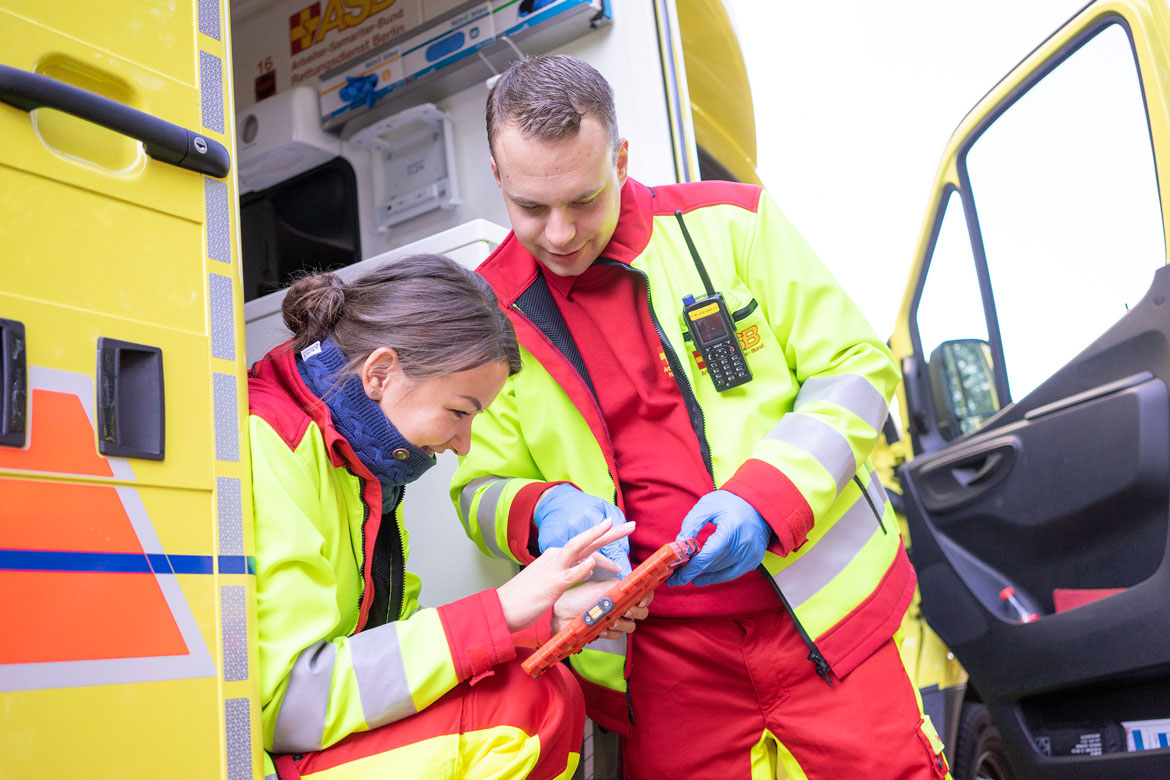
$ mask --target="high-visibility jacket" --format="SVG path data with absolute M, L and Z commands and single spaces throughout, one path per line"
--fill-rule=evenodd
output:
M 256 364 L 249 379 L 250 435 L 257 577 L 260 680 L 264 747 L 274 753 L 306 753 L 324 748 L 352 733 L 372 729 L 419 712 L 463 681 L 487 673 L 494 665 L 514 659 L 516 651 L 495 590 L 484 591 L 436 609 L 419 608 L 420 579 L 405 569 L 409 541 L 399 508 L 384 518 L 382 487 L 334 427 L 327 406 L 309 390 L 299 375 L 291 348 L 285 343 Z M 375 577 L 374 544 L 383 522 L 393 523 L 389 582 Z M 391 588 L 386 616 L 370 615 L 376 589 Z
M 623 189 L 618 227 L 598 262 L 620 262 L 643 276 L 663 350 L 688 407 L 714 487 L 735 491 L 769 518 L 776 537 L 763 562 L 783 603 L 806 636 L 818 673 L 844 676 L 894 634 L 914 592 L 915 580 L 892 509 L 868 457 L 880 434 L 899 375 L 891 355 L 861 314 L 767 194 L 757 187 L 713 181 L 650 188 L 629 179 Z M 570 481 L 588 493 L 623 503 L 609 436 L 590 382 L 578 352 L 545 291 L 539 265 L 511 233 L 478 270 L 491 284 L 518 333 L 525 365 L 473 425 L 473 445 L 452 480 L 452 497 L 468 533 L 485 552 L 528 563 L 532 508 L 550 482 Z M 692 346 L 681 312 L 684 295 L 703 295 L 704 286 L 674 213 L 681 212 L 715 289 L 725 297 L 753 375 L 751 382 L 719 394 Z M 624 642 L 600 640 L 570 660 L 581 677 L 592 717 L 607 728 L 626 731 Z M 772 506 L 776 483 L 791 487 L 785 506 Z

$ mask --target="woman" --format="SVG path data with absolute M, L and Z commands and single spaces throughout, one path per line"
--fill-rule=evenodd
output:
M 518 646 L 534 647 L 599 597 L 607 584 L 593 581 L 566 593 L 566 588 L 589 577 L 596 565 L 614 572 L 617 567 L 594 551 L 631 533 L 632 523 L 585 533 L 546 553 L 505 584 L 436 609 L 419 608 L 420 579 L 405 570 L 407 536 L 399 511 L 405 484 L 418 478 L 442 451 L 468 452 L 471 423 L 521 365 L 514 333 L 486 282 L 443 256 L 418 256 L 391 263 L 347 286 L 331 273 L 309 275 L 291 286 L 283 303 L 284 320 L 295 336 L 253 366 L 249 386 L 261 692 L 267 775 L 280 778 L 455 777 L 570 777 L 576 767 L 584 719 L 580 690 L 561 666 L 533 681 L 519 669 Z M 628 632 L 647 611 L 641 604 L 609 633 Z

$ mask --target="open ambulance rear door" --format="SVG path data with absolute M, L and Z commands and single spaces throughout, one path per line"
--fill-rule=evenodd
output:
M 899 400 L 916 455 L 900 472 L 925 617 L 966 668 L 979 703 L 969 701 L 955 754 L 956 777 L 1111 780 L 1170 777 L 1170 269 L 1166 268 L 1166 218 L 1170 172 L 1170 15 L 1165 2 L 1092 2 L 1033 52 L 980 102 L 959 127 L 942 162 L 892 346 L 901 363 L 905 379 Z M 1016 772 L 986 755 L 978 743 L 998 731 Z
M 246 407 L 236 217 L 226 2 L 150 0 L 74 3 L 9 0 L 0 11 L 0 290 L 0 775 L 7 778 L 121 777 L 252 778 L 258 774 L 259 720 L 255 702 L 254 592 L 246 441 L 240 423 Z

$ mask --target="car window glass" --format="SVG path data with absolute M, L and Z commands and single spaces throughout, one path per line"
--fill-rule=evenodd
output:
M 965 161 L 988 264 L 1012 399 L 1022 398 L 1099 336 L 1142 297 L 1165 256 L 1162 220 L 1146 113 L 1130 41 L 1121 25 L 1111 24 L 1063 61 L 996 119 L 972 145 Z
M 944 215 L 930 260 L 916 314 L 916 322 L 924 357 L 929 357 L 938 345 L 947 340 L 976 338 L 987 340 L 987 330 L 978 281 L 961 199 L 957 192 L 951 192 L 944 206 Z

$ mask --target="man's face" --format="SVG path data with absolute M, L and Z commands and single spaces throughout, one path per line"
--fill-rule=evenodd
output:
M 620 211 L 620 192 L 627 178 L 627 144 L 624 139 L 615 153 L 603 123 L 586 114 L 576 136 L 550 142 L 524 136 L 513 124 L 507 124 L 497 129 L 493 144 L 492 170 L 500 187 L 514 232 L 521 244 L 552 272 L 559 276 L 576 276 L 585 271 L 601 253 L 613 235 Z

